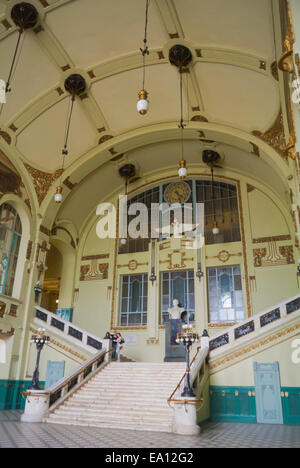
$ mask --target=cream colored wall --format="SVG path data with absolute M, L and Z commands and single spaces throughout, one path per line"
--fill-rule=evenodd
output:
M 253 362 L 266 363 L 279 362 L 281 386 L 300 387 L 300 363 L 296 364 L 292 362 L 292 353 L 296 350 L 291 346 L 295 339 L 295 337 L 283 343 L 277 345 L 265 351 L 258 354 L 251 358 L 247 359 L 224 370 L 216 373 L 210 376 L 210 385 L 223 386 L 254 386 Z
M 239 265 L 241 267 L 244 299 L 245 317 L 261 311 L 299 292 L 295 262 L 284 266 L 285 258 L 280 254 L 274 256 L 269 243 L 274 239 L 277 254 L 280 247 L 293 246 L 294 242 L 292 220 L 285 203 L 281 200 L 266 186 L 262 186 L 259 182 L 240 175 L 225 172 L 225 177 L 239 181 L 241 228 L 243 241 L 229 244 L 206 245 L 202 252 L 202 269 L 205 273 L 207 267 Z M 77 299 L 74 304 L 74 323 L 103 337 L 107 330 L 119 329 L 124 337 L 134 334 L 137 338 L 137 345 L 124 346 L 123 352 L 138 360 L 162 361 L 165 354 L 164 328 L 159 326 L 160 300 L 159 280 L 152 285 L 149 281 L 148 298 L 148 327 L 119 327 L 119 288 L 121 275 L 126 274 L 150 273 L 150 256 L 149 252 L 118 255 L 115 261 L 115 240 L 100 240 L 96 234 L 97 219 L 96 210 L 89 217 L 80 237 L 75 285 L 79 290 Z M 109 262 L 108 280 L 91 281 L 79 281 L 80 265 L 85 264 L 80 257 L 100 254 L 109 254 L 109 259 L 98 262 Z M 210 336 L 227 327 L 209 327 L 208 320 L 206 276 L 200 281 L 195 279 L 196 295 L 196 330 L 201 334 L 204 328 L 208 328 Z M 160 250 L 157 242 L 156 274 L 159 279 L 159 273 L 168 269 L 168 263 L 163 263 L 178 245 Z M 197 268 L 197 260 L 195 251 L 185 250 L 179 245 L 180 254 L 186 254 L 185 269 Z M 254 265 L 254 249 L 266 249 L 270 264 L 259 266 Z M 230 252 L 230 258 L 224 263 L 217 256 L 223 250 Z M 128 265 L 131 260 L 137 261 L 137 267 L 132 270 Z M 147 177 L 147 184 L 154 183 L 158 179 Z M 296 261 L 298 257 L 297 249 L 292 249 Z M 146 190 L 145 182 L 140 181 L 139 186 Z M 110 198 L 115 203 L 117 198 Z M 165 177 L 167 173 L 160 174 Z
M 12 353 L 13 337 L 9 337 L 11 338 L 0 339 L 0 380 L 5 380 L 9 378 L 11 361 Z

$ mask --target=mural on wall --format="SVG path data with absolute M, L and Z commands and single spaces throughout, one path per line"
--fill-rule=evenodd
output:
M 80 281 L 103 280 L 108 280 L 109 263 L 98 263 L 98 259 L 105 259 L 109 258 L 109 254 L 101 254 L 97 255 L 82 257 L 82 259 L 85 263 L 81 265 L 80 270 Z

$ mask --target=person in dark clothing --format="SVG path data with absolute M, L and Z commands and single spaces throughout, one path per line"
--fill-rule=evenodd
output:
M 122 344 L 124 343 L 124 339 L 122 337 L 120 333 L 117 333 L 116 347 L 117 361 L 120 362 L 120 352 L 122 348 Z
M 118 333 L 115 331 L 113 335 L 111 335 L 113 351 L 112 354 L 112 360 L 115 360 L 116 358 L 116 354 L 118 342 Z

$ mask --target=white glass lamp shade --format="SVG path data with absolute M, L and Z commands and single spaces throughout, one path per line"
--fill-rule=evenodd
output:
M 138 112 L 142 115 L 145 115 L 147 112 L 149 107 L 149 103 L 147 99 L 148 95 L 147 91 L 143 90 L 142 89 L 139 93 L 139 99 L 137 103 L 137 108 Z
M 185 160 L 181 160 L 179 164 L 178 174 L 181 179 L 184 179 L 187 175 L 186 163 Z
M 218 235 L 220 231 L 218 227 L 216 222 L 214 222 L 212 231 L 214 235 Z
M 0 102 L 1 104 L 5 104 L 6 102 L 6 84 L 4 80 L 0 79 Z
M 58 186 L 56 190 L 56 192 L 54 196 L 54 199 L 56 203 L 60 203 L 62 200 L 62 187 L 60 186 Z
M 124 238 L 123 237 L 120 241 L 121 245 L 126 245 L 127 240 Z

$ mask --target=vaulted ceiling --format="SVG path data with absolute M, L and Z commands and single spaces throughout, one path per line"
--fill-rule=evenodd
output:
M 282 75 L 274 64 L 282 52 L 280 16 L 280 0 L 150 0 L 148 40 L 150 54 L 146 59 L 146 88 L 149 93 L 150 108 L 146 116 L 139 115 L 136 110 L 137 94 L 142 85 L 142 59 L 140 51 L 144 35 L 145 0 L 29 0 L 39 11 L 39 25 L 24 34 L 21 52 L 9 95 L 0 115 L 0 148 L 18 168 L 23 167 L 36 197 L 34 204 L 50 208 L 55 215 L 57 210 L 52 201 L 57 175 L 62 163 L 61 153 L 70 98 L 64 87 L 64 79 L 73 73 L 80 73 L 87 81 L 87 92 L 75 103 L 70 135 L 69 153 L 66 160 L 64 177 L 69 181 L 69 188 L 77 184 L 61 206 L 58 218 L 70 218 L 73 210 L 78 229 L 87 213 L 85 204 L 78 212 L 76 200 L 89 191 L 89 209 L 121 184 L 116 165 L 107 163 L 121 153 L 138 161 L 141 176 L 164 167 L 177 166 L 180 154 L 177 142 L 180 135 L 177 127 L 179 118 L 179 71 L 169 63 L 168 53 L 173 44 L 183 44 L 191 50 L 194 60 L 183 78 L 184 92 L 184 115 L 187 126 L 183 136 L 187 139 L 186 158 L 191 164 L 201 163 L 201 152 L 211 139 L 223 153 L 225 166 L 263 180 L 281 195 L 285 192 L 290 171 L 284 148 L 288 138 Z M 18 34 L 9 14 L 17 0 L 0 0 L 0 77 L 6 80 Z M 40 187 L 44 176 L 46 186 Z

